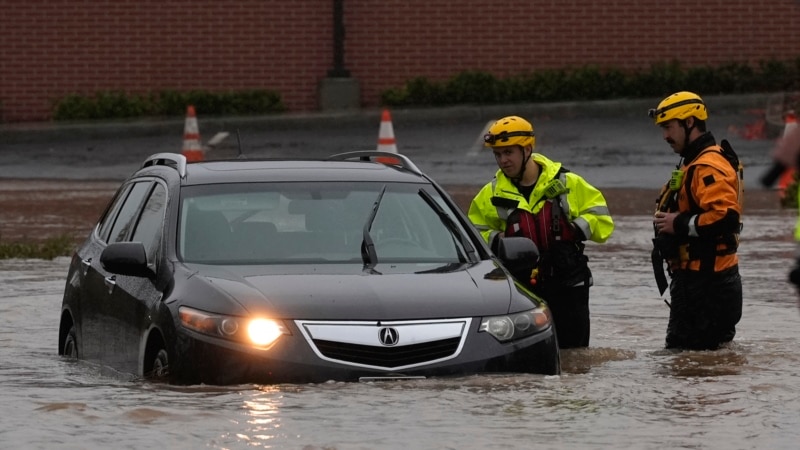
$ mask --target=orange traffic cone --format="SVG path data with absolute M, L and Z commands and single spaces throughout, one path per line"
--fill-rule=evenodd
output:
M 781 199 L 785 197 L 787 188 L 794 183 L 795 175 L 795 169 L 792 167 L 786 169 L 780 177 L 778 183 L 778 192 Z M 782 137 L 784 138 L 798 126 L 797 118 L 793 111 L 790 111 L 785 114 L 785 120 L 784 118 L 785 125 Z
M 398 153 L 391 117 L 390 113 L 388 109 L 384 109 L 382 113 L 379 133 L 377 151 L 380 151 L 394 153 Z M 386 164 L 399 164 L 399 160 L 397 158 L 385 157 L 377 157 L 376 161 Z
M 194 106 L 190 104 L 187 108 L 184 131 L 182 153 L 189 162 L 196 161 L 204 161 L 204 153 L 200 142 L 200 138 L 197 120 Z

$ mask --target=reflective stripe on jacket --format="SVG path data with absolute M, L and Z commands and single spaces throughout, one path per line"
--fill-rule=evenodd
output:
M 548 185 L 553 178 L 561 178 L 568 191 L 559 196 L 562 208 L 571 223 L 581 230 L 587 239 L 600 243 L 607 241 L 614 229 L 614 224 L 602 193 L 578 175 L 569 171 L 560 173 L 561 163 L 552 161 L 541 154 L 533 153 L 532 158 L 540 167 L 540 174 L 529 199 L 524 198 L 517 188 L 499 168 L 493 180 L 485 185 L 472 200 L 468 214 L 470 220 L 481 233 L 487 243 L 491 244 L 495 236 L 506 229 L 506 220 L 511 212 L 517 208 L 536 214 L 543 208 Z

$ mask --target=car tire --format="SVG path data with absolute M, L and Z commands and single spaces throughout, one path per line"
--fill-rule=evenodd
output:
M 145 376 L 148 380 L 155 381 L 168 381 L 169 377 L 169 357 L 167 351 L 161 346 L 153 355 L 150 365 L 150 369 L 146 372 Z
M 63 346 L 62 355 L 68 358 L 73 359 L 78 359 L 77 342 L 77 334 L 76 329 L 74 325 L 72 325 L 69 330 L 65 338 Z

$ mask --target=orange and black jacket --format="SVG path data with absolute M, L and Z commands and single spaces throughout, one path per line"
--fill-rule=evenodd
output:
M 673 224 L 678 250 L 677 257 L 669 261 L 672 269 L 685 269 L 695 271 L 722 271 L 738 264 L 737 251 L 741 222 L 744 186 L 740 167 L 735 167 L 723 154 L 722 148 L 718 146 L 712 134 L 707 132 L 690 144 L 682 154 L 683 160 L 680 170 L 684 173 L 682 182 L 677 191 L 671 191 L 668 184 L 662 188 L 660 206 L 663 211 L 679 213 Z

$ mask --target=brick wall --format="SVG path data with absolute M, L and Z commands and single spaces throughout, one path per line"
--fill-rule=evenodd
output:
M 47 120 L 54 100 L 66 94 L 116 89 L 139 93 L 164 89 L 230 90 L 263 88 L 277 90 L 291 111 L 310 111 L 318 108 L 318 85 L 333 65 L 333 0 L 0 0 L 0 106 L 4 122 Z M 689 66 L 800 57 L 800 0 L 749 1 L 731 0 L 645 2 L 640 0 L 508 0 L 500 3 L 481 0 L 344 0 L 345 68 L 361 83 L 363 107 L 377 106 L 381 90 L 398 86 L 418 75 L 441 81 L 463 70 L 484 70 L 502 76 L 531 70 L 591 64 L 627 68 L 644 68 L 655 62 L 678 60 Z

